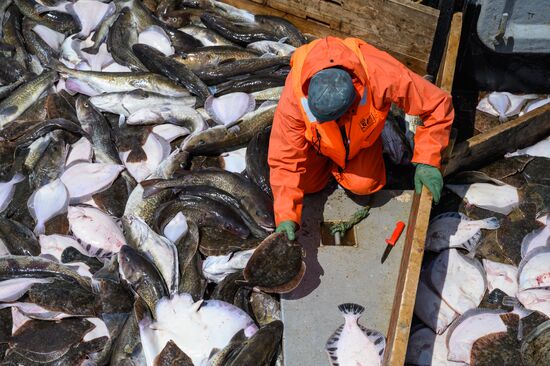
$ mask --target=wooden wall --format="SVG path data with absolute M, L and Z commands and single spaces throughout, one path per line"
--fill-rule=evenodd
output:
M 250 11 L 257 14 L 282 16 L 288 19 L 305 33 L 309 33 L 321 37 L 329 35 L 344 37 L 351 35 L 362 39 L 391 54 L 414 71 L 422 75 L 425 73 L 437 21 L 439 10 L 415 3 L 410 0 L 221 0 L 227 3 Z

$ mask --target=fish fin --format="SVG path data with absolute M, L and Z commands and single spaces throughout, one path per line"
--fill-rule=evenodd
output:
M 337 366 L 338 364 L 338 358 L 336 354 L 338 347 L 337 345 L 339 340 L 340 340 L 340 336 L 344 326 L 344 324 L 341 324 L 336 330 L 327 341 L 325 345 L 325 350 L 329 358 L 329 362 L 330 362 L 332 366 Z
M 205 300 L 202 299 L 196 302 L 191 306 L 191 310 L 197 312 L 199 311 L 201 307 L 205 304 Z
M 363 306 L 353 303 L 346 303 L 338 305 L 338 308 L 342 314 L 346 315 L 351 314 L 360 316 L 363 313 L 365 309 Z
M 210 360 L 221 350 L 218 348 L 213 348 L 210 353 L 207 359 Z
M 141 162 L 147 160 L 147 156 L 145 152 L 141 146 L 140 148 L 134 149 L 131 151 L 126 159 L 127 162 Z
M 141 182 L 140 183 L 143 189 L 143 195 L 142 193 L 143 198 L 146 198 L 152 196 L 162 190 L 155 187 L 155 185 L 160 182 L 164 180 L 160 179 L 149 179 Z
M 236 58 L 227 58 L 229 59 L 222 60 L 218 62 L 218 66 L 221 65 L 229 63 L 236 61 Z
M 516 307 L 514 306 L 519 306 L 520 304 L 519 300 L 515 297 L 509 296 L 504 296 L 502 300 L 502 305 L 507 306 L 511 306 Z
M 289 37 L 283 37 L 277 42 L 280 43 L 286 43 L 288 41 Z
M 384 352 L 386 345 L 386 340 L 384 336 L 381 332 L 372 329 L 368 329 L 360 324 L 359 325 L 359 326 L 363 332 L 372 343 L 373 343 L 377 350 L 379 355 L 382 356 Z

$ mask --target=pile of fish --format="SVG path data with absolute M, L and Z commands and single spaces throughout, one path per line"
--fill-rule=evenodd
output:
M 283 364 L 279 345 L 282 337 L 278 294 L 292 291 L 300 282 L 306 270 L 301 246 L 274 232 L 273 202 L 269 182 L 267 154 L 271 123 L 289 68 L 289 55 L 307 40 L 293 25 L 278 17 L 257 16 L 214 0 L 4 0 L 0 2 L 0 302 L 0 365 L 230 365 L 234 366 Z
M 550 364 L 550 175 L 550 136 L 532 146 L 511 153 L 477 171 L 461 172 L 445 181 L 447 190 L 439 205 L 435 207 L 427 234 L 426 245 L 427 252 L 420 278 L 414 313 L 417 321 L 411 332 L 406 361 L 408 365 L 488 365 L 533 366 Z

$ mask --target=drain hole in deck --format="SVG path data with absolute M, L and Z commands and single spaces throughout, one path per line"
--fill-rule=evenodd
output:
M 334 236 L 330 232 L 330 227 L 336 222 L 321 222 L 321 246 L 336 246 Z M 340 240 L 340 246 L 357 246 L 355 234 L 355 230 L 351 227 Z

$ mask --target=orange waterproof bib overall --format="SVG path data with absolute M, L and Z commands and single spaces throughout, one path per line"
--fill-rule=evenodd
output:
M 332 174 L 342 187 L 358 194 L 369 194 L 379 190 L 385 185 L 385 171 L 380 137 L 391 103 L 396 103 L 408 113 L 420 115 L 425 125 L 417 129 L 413 161 L 438 166 L 440 153 L 447 143 L 453 113 L 449 95 L 410 71 L 390 56 L 355 38 L 341 39 L 330 37 L 314 41 L 296 50 L 291 60 L 291 71 L 287 79 L 274 119 L 269 149 L 270 180 L 273 191 L 276 224 L 289 219 L 300 224 L 303 194 L 318 191 L 324 187 Z M 328 67 L 341 67 L 352 75 L 357 97 L 347 113 L 338 120 L 319 123 L 309 110 L 306 93 L 310 78 L 317 72 Z

